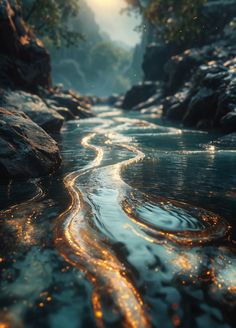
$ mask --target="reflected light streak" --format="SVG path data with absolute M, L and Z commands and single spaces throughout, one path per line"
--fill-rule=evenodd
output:
M 83 196 L 76 184 L 76 180 L 90 169 L 92 169 L 100 165 L 103 158 L 103 152 L 102 148 L 91 144 L 91 140 L 96 136 L 96 132 L 86 137 L 82 140 L 82 145 L 87 148 L 94 150 L 96 152 L 96 156 L 91 165 L 81 172 L 71 172 L 65 179 L 65 185 L 71 197 L 71 204 L 66 211 L 61 216 L 55 230 L 55 242 L 62 256 L 72 264 L 80 268 L 87 276 L 94 286 L 94 291 L 92 301 L 96 320 L 99 327 L 104 327 L 104 321 L 102 307 L 102 295 L 106 292 L 111 298 L 115 308 L 117 308 L 124 318 L 122 325 L 124 327 L 131 327 L 135 328 L 144 327 L 149 327 L 149 321 L 145 313 L 143 302 L 138 292 L 126 275 L 124 270 L 124 266 L 108 248 L 95 229 L 88 223 L 92 216 L 92 213 L 89 207 L 83 199 Z
M 94 286 L 92 301 L 95 318 L 99 327 L 103 327 L 105 321 L 103 307 L 103 298 L 104 294 L 110 298 L 114 309 L 122 315 L 123 319 L 122 326 L 135 328 L 150 327 L 149 320 L 144 310 L 145 306 L 137 290 L 125 273 L 125 268 L 99 231 L 93 222 L 93 212 L 76 183 L 80 177 L 100 166 L 103 160 L 104 152 L 102 147 L 92 144 L 92 140 L 99 135 L 107 136 L 108 140 L 104 145 L 114 144 L 133 153 L 135 157 L 108 166 L 111 173 L 112 182 L 118 188 L 121 207 L 132 223 L 142 231 L 142 234 L 130 224 L 124 226 L 131 229 L 133 233 L 151 243 L 166 244 L 168 240 L 182 246 L 191 247 L 196 244 L 201 245 L 210 241 L 226 237 L 231 229 L 225 221 L 215 214 L 194 208 L 199 212 L 198 218 L 206 223 L 204 229 L 195 231 L 189 230 L 178 231 L 161 229 L 145 222 L 135 211 L 136 204 L 135 199 L 141 199 L 144 204 L 150 197 L 133 189 L 122 180 L 122 170 L 144 159 L 145 154 L 135 147 L 124 143 L 119 143 L 120 134 L 110 131 L 113 120 L 102 120 L 103 124 L 93 130 L 95 131 L 82 139 L 81 143 L 85 148 L 93 150 L 96 155 L 94 160 L 82 170 L 69 173 L 64 180 L 65 185 L 71 198 L 71 203 L 67 210 L 62 214 L 57 222 L 55 232 L 55 243 L 61 254 L 66 260 L 83 271 Z M 178 258 L 178 264 L 183 271 L 189 271 L 192 267 L 191 260 L 183 256 Z M 147 128 L 151 124 L 129 119 L 129 123 L 133 122 L 140 127 Z M 170 202 L 157 197 L 155 203 L 164 206 Z M 185 210 L 187 205 L 176 201 L 170 201 L 175 205 Z M 125 129 L 123 120 L 121 120 L 122 129 Z

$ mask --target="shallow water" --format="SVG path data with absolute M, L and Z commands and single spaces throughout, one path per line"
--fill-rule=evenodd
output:
M 0 275 L 0 327 L 183 327 L 233 327 L 234 310 L 236 302 L 235 230 L 236 194 L 236 176 L 235 172 L 236 150 L 216 147 L 209 144 L 218 136 L 202 132 L 163 126 L 158 118 L 145 116 L 139 113 L 124 113 L 108 107 L 96 107 L 97 118 L 68 122 L 64 127 L 61 143 L 63 158 L 63 167 L 56 174 L 43 179 L 4 183 L 0 186 Z

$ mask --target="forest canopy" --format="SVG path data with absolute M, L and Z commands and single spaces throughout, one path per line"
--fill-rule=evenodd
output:
M 80 33 L 76 31 L 70 30 L 68 22 L 70 18 L 79 15 L 79 1 L 77 0 L 18 0 L 22 8 L 24 18 L 27 23 L 36 35 L 40 37 L 47 38 L 54 46 L 59 47 L 63 45 L 68 47 L 69 46 L 77 44 L 82 37 Z
M 158 34 L 158 37 L 162 39 L 166 42 L 171 42 L 189 44 L 194 38 L 194 43 L 201 37 L 202 31 L 202 27 L 200 14 L 202 6 L 208 1 L 206 0 L 167 0 L 152 0 L 148 1 L 140 0 L 126 0 L 129 11 L 139 10 L 145 19 L 149 21 L 155 28 Z

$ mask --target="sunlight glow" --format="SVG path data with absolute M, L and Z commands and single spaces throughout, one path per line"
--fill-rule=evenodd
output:
M 130 46 L 133 46 L 138 43 L 140 39 L 140 34 L 134 29 L 139 25 L 141 21 L 138 17 L 130 16 L 125 15 L 120 13 L 125 6 L 125 0 L 86 0 L 87 3 L 91 8 L 95 14 L 95 18 L 103 33 L 108 34 L 111 39 L 115 41 L 120 41 Z

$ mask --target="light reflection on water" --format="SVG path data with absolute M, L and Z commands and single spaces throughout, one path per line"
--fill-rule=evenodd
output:
M 146 121 L 145 115 L 129 113 L 126 118 L 118 111 L 110 112 L 110 108 L 97 108 L 98 117 L 78 122 L 70 122 L 65 126 L 63 134 L 63 146 L 64 164 L 61 171 L 48 179 L 26 183 L 24 187 L 15 185 L 8 196 L 8 203 L 15 202 L 19 204 L 0 214 L 1 241 L 2 245 L 0 253 L 1 282 L 0 304 L 1 308 L 0 323 L 14 327 L 91 327 L 95 326 L 116 327 L 159 327 L 159 322 L 164 327 L 187 327 L 190 321 L 194 327 L 233 327 L 233 309 L 236 301 L 235 276 L 235 248 L 229 237 L 231 232 L 227 220 L 234 226 L 236 176 L 234 171 L 236 154 L 233 150 L 207 146 L 216 136 L 205 133 L 168 128 Z

